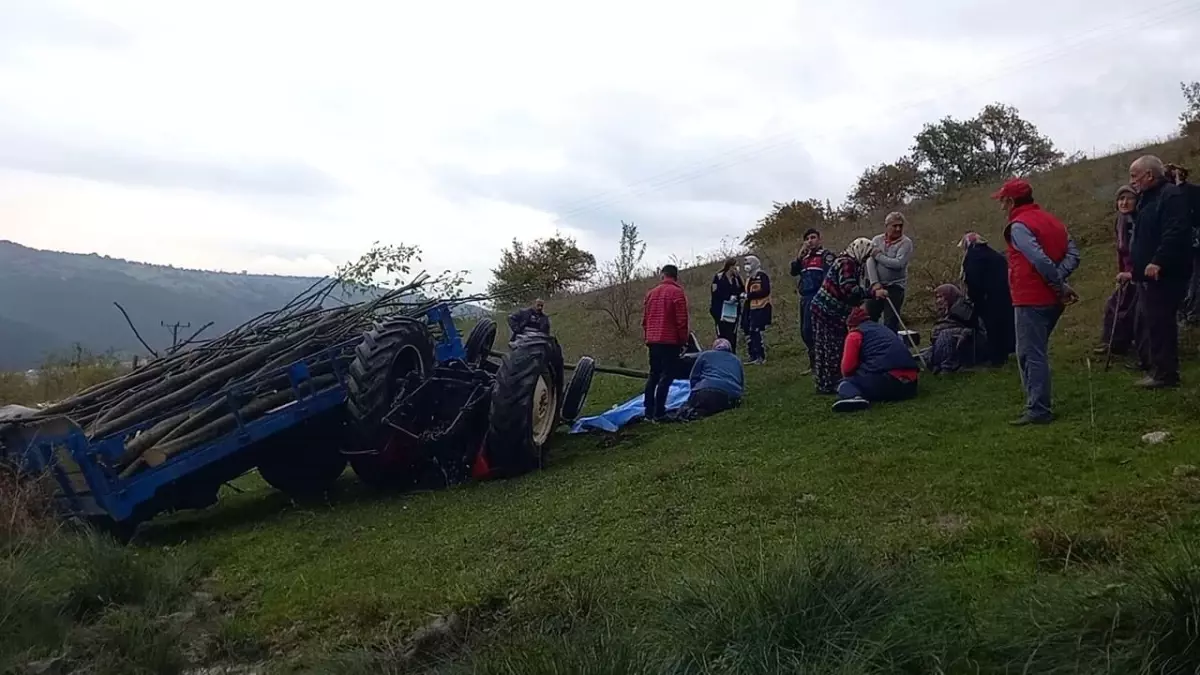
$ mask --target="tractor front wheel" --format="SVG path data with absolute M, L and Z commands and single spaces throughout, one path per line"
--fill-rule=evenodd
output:
M 522 341 L 517 349 L 505 355 L 495 376 L 489 411 L 489 426 L 485 443 L 489 463 L 497 473 L 512 475 L 542 467 L 549 450 L 552 433 L 560 423 L 560 403 L 562 399 L 563 366 L 561 348 L 552 338 Z

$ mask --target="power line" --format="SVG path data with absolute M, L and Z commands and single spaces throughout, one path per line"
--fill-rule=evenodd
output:
M 190 322 L 184 323 L 176 322 L 172 324 L 168 324 L 164 321 L 160 321 L 161 326 L 171 331 L 172 337 L 172 352 L 178 347 L 178 332 L 180 328 L 190 328 L 191 326 Z
M 556 218 L 556 225 L 570 218 L 611 206 L 625 199 L 686 182 L 710 173 L 735 166 L 777 149 L 793 143 L 798 139 L 792 131 L 781 131 L 764 138 L 714 155 L 713 159 L 721 160 L 687 169 L 683 167 L 662 172 L 630 183 L 620 188 L 600 193 L 569 204 Z M 1137 23 L 1129 23 L 1141 15 L 1129 15 L 1077 34 L 1072 42 L 1064 47 L 1060 41 L 1051 47 L 1033 52 L 1037 56 L 1028 58 L 969 84 L 956 85 L 939 96 L 923 98 L 893 107 L 893 111 L 909 110 L 938 100 L 948 93 L 968 90 L 1024 70 L 1031 66 L 1049 62 L 1077 51 L 1082 47 L 1116 32 L 1127 33 L 1169 22 L 1177 22 L 1182 18 L 1200 12 L 1200 7 L 1191 0 L 1174 0 L 1155 7 L 1153 18 Z M 1175 7 L 1186 7 L 1190 5 L 1189 9 L 1172 13 Z

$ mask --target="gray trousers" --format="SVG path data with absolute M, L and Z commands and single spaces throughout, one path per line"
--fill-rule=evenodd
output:
M 1049 338 L 1063 312 L 1062 305 L 1048 306 L 1014 306 L 1016 337 L 1016 352 L 1023 387 L 1026 394 L 1025 415 L 1030 418 L 1045 419 L 1051 416 L 1051 376 L 1048 354 Z

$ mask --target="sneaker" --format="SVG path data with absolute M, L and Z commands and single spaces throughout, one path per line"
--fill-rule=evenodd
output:
M 812 372 L 812 368 L 808 368 L 804 370 L 800 373 L 800 377 L 810 376 Z
M 1135 382 L 1135 386 L 1145 389 L 1155 389 L 1170 388 L 1178 386 L 1178 381 L 1172 381 L 1162 380 L 1149 375 Z
M 868 408 L 870 404 L 869 401 L 861 397 L 856 397 L 848 399 L 843 399 L 838 401 L 833 404 L 832 409 L 835 412 L 850 412 L 859 411 Z
M 1043 425 L 1051 423 L 1053 420 L 1053 416 L 1041 417 L 1034 417 L 1027 415 L 1023 415 L 1023 416 L 1009 423 L 1012 426 L 1017 427 L 1033 425 Z
M 1108 354 L 1109 350 L 1108 345 L 1099 345 L 1093 349 L 1092 353 L 1095 355 L 1103 356 Z

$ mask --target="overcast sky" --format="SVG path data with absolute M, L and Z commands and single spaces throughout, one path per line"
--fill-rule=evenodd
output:
M 1200 75 L 1200 0 L 1168 0 L 1141 9 L 1126 0 L 940 0 L 754 1 L 621 1 L 296 2 L 203 0 L 0 0 L 0 238 L 38 247 L 201 268 L 292 274 L 324 274 L 377 241 L 421 245 L 429 268 L 467 268 L 480 288 L 506 243 L 567 232 L 603 259 L 613 254 L 621 219 L 636 221 L 650 245 L 650 262 L 692 257 L 739 237 L 777 200 L 814 197 L 840 202 L 863 167 L 900 156 L 925 120 L 970 116 L 992 100 L 1015 105 L 1066 151 L 1092 152 L 1172 133 L 1183 104 L 1178 82 Z

